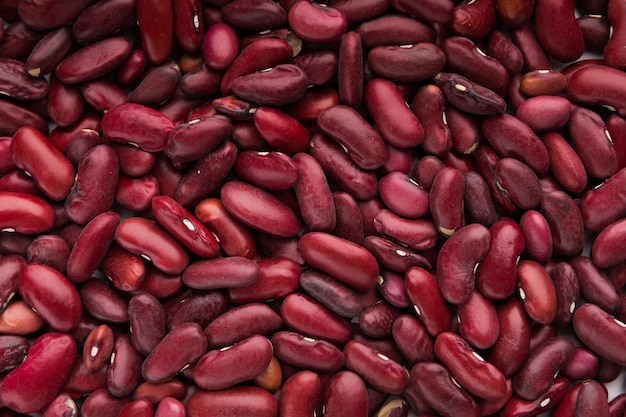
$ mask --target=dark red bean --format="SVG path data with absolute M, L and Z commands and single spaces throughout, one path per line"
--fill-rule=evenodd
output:
M 190 417 L 235 417 L 239 415 L 248 415 L 258 417 L 272 417 L 276 415 L 278 407 L 278 401 L 267 391 L 257 387 L 243 386 L 238 386 L 226 390 L 212 391 L 199 390 L 192 394 L 187 403 L 187 415 Z
M 407 271 L 405 278 L 407 293 L 412 303 L 417 314 L 420 318 L 431 335 L 435 336 L 449 329 L 452 322 L 452 314 L 450 308 L 441 294 L 440 288 L 437 283 L 436 278 L 430 273 L 424 269 L 419 267 L 413 267 Z

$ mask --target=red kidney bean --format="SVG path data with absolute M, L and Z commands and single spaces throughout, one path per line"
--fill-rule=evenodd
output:
M 42 116 L 31 110 L 16 104 L 4 100 L 0 102 L 0 134 L 7 135 L 13 135 L 20 127 L 29 126 L 34 128 L 45 134 L 48 132 L 48 128 L 47 123 Z
M 591 259 L 586 256 L 579 256 L 569 261 L 575 272 L 580 288 L 581 297 L 586 301 L 597 305 L 609 313 L 614 312 L 619 308 L 619 296 L 607 275 L 604 271 L 595 266 Z
M 281 331 L 274 334 L 271 339 L 272 344 L 274 347 L 274 354 L 283 362 L 302 369 L 308 369 L 317 372 L 334 372 L 339 370 L 344 365 L 345 359 L 344 353 L 336 347 L 330 343 L 322 340 L 310 338 L 294 332 Z
M 314 414 L 322 392 L 322 383 L 320 377 L 316 373 L 306 370 L 295 373 L 285 380 L 281 390 L 281 395 L 278 406 L 278 413 L 282 416 L 305 416 Z
M 506 406 L 501 410 L 501 415 L 507 417 L 525 415 L 532 416 L 537 415 L 556 406 L 567 393 L 569 382 L 566 378 L 561 377 L 557 377 L 547 393 L 534 400 L 525 400 L 518 396 L 514 395 Z
M 372 253 L 379 263 L 381 267 L 388 268 L 396 272 L 404 274 L 411 266 L 419 266 L 428 269 L 432 268 L 430 262 L 423 256 L 415 252 L 410 250 L 404 246 L 384 238 L 376 236 L 368 236 L 363 242 L 363 246 Z
M 233 80 L 231 86 L 233 93 L 245 100 L 264 105 L 279 106 L 294 102 L 302 98 L 306 92 L 307 84 L 307 76 L 301 68 L 292 64 L 282 64 L 269 69 L 241 76 Z
M 115 202 L 121 206 L 133 212 L 141 212 L 150 209 L 152 199 L 158 195 L 160 191 L 157 178 L 151 175 L 147 175 L 139 178 L 132 178 L 124 175 L 119 175 L 115 192 Z
M 412 267 L 407 272 L 405 278 L 407 294 L 412 303 L 417 314 L 427 329 L 431 336 L 435 336 L 445 331 L 449 330 L 452 320 L 452 314 L 450 308 L 442 296 L 440 288 L 435 277 L 430 273 L 424 269 L 419 267 Z
M 126 0 L 117 0 L 100 3 L 95 3 L 84 9 L 76 18 L 72 26 L 71 31 L 74 38 L 79 42 L 85 44 L 100 40 L 114 33 L 123 28 L 130 26 L 136 22 L 136 11 L 134 2 Z
M 154 152 L 160 151 L 166 148 L 169 133 L 174 127 L 173 122 L 163 114 L 155 110 L 139 104 L 131 103 L 126 103 L 114 107 L 107 112 L 102 120 L 102 127 L 103 137 L 116 142 L 126 143 L 135 145 L 147 151 Z
M 435 155 L 441 157 L 447 153 L 451 148 L 452 144 L 449 130 L 446 119 L 445 110 L 445 101 L 444 94 L 439 87 L 429 84 L 419 89 L 411 104 L 411 109 L 415 114 L 424 131 L 423 138 L 421 142 L 422 147 L 426 153 Z
M 19 292 L 23 299 L 40 314 L 53 330 L 64 332 L 70 331 L 78 325 L 82 312 L 81 301 L 77 292 L 66 277 L 54 269 L 45 265 L 30 264 L 24 266 L 20 273 Z
M 574 14 L 574 2 L 565 0 L 566 1 L 553 2 L 541 0 L 536 0 L 535 11 L 535 29 L 539 43 L 545 52 L 551 57 L 562 62 L 569 62 L 577 60 L 583 54 L 585 46 L 583 37 L 579 27 L 577 26 Z M 554 16 L 559 16 L 558 24 L 558 28 L 555 28 Z
M 384 299 L 392 306 L 402 308 L 410 307 L 411 305 L 410 301 L 406 292 L 404 277 L 398 273 L 383 270 L 378 280 L 378 290 Z
M 522 210 L 527 210 L 535 208 L 539 205 L 542 191 L 539 179 L 532 169 L 524 163 L 512 158 L 503 158 L 497 161 L 495 168 L 495 186 L 498 191 L 504 194 L 503 198 L 508 199 L 517 207 Z
M 622 261 L 624 257 L 618 249 L 620 245 L 624 240 L 625 232 L 626 228 L 624 226 L 626 223 L 624 220 L 618 220 L 604 228 L 597 236 L 593 242 L 591 250 L 592 258 L 595 265 L 601 268 L 606 268 L 616 265 Z
M 35 195 L 41 197 L 45 197 L 31 177 L 26 172 L 28 171 L 15 170 L 5 175 L 4 175 L 0 181 L 0 191 L 13 192 Z
M 487 227 L 493 225 L 497 219 L 494 203 L 491 198 L 489 187 L 484 178 L 476 172 L 471 171 L 464 173 L 465 189 L 463 202 L 468 222 L 474 222 L 482 224 Z
M 447 101 L 461 110 L 472 114 L 487 115 L 499 113 L 503 113 L 506 109 L 506 102 L 499 96 L 491 90 L 479 85 L 460 75 L 452 73 L 439 72 L 435 77 L 435 84 L 441 88 Z
M 608 417 L 610 415 L 609 410 L 608 397 L 606 387 L 594 380 L 584 380 L 577 396 L 575 411 L 576 416 L 584 417 L 592 415 L 597 416 L 604 416 Z
M 566 365 L 562 370 L 562 375 L 571 380 L 582 380 L 594 378 L 597 373 L 599 361 L 599 359 L 597 355 L 586 348 L 577 346 L 571 360 Z
M 452 17 L 454 8 L 453 2 L 447 0 L 441 1 L 428 1 L 418 7 L 418 5 L 406 0 L 391 0 L 390 3 L 393 8 L 403 13 L 414 16 L 431 23 L 448 23 Z
M 228 297 L 233 304 L 239 305 L 252 302 L 260 302 L 278 298 L 283 298 L 297 289 L 298 285 L 298 278 L 301 272 L 301 266 L 296 262 L 290 259 L 282 257 L 269 258 L 258 261 L 261 272 L 259 277 L 256 282 L 244 287 L 228 288 Z
M 548 392 L 554 383 L 555 374 L 570 360 L 574 353 L 574 346 L 571 341 L 562 337 L 555 337 L 546 341 L 532 350 L 523 366 L 513 378 L 513 388 L 515 393 L 522 398 L 528 400 L 536 400 Z
M 515 298 L 509 298 L 503 303 L 497 306 L 497 310 L 499 323 L 499 336 L 488 357 L 488 361 L 496 366 L 507 378 L 513 376 L 522 366 L 530 350 L 530 321 L 521 302 Z
M 357 202 L 348 192 L 339 191 L 332 194 L 336 212 L 336 224 L 333 233 L 339 237 L 353 242 L 357 244 L 363 243 L 364 235 L 363 224 L 361 214 Z M 371 251 L 372 248 L 367 249 Z
M 403 45 L 416 44 L 422 42 L 435 42 L 435 32 L 433 28 L 425 22 L 400 14 L 390 14 L 363 21 L 355 30 L 360 36 L 365 49 L 370 49 L 377 46 L 394 45 Z
M 86 282 L 92 275 L 104 258 L 113 239 L 115 231 L 120 221 L 120 217 L 117 213 L 109 212 L 104 212 L 95 217 L 83 228 L 78 237 L 70 252 L 67 264 L 67 277 L 74 283 L 79 283 Z
M 626 116 L 626 110 L 622 105 L 624 93 L 619 87 L 623 81 L 623 72 L 619 70 L 603 65 L 591 65 L 577 71 L 570 77 L 567 87 L 567 93 L 569 98 L 576 102 L 589 105 L 603 105 L 613 107 L 620 116 Z
M 327 275 L 314 270 L 306 270 L 300 275 L 299 280 L 301 286 L 310 296 L 330 310 L 342 317 L 348 318 L 352 318 L 360 315 L 364 308 L 363 304 L 359 301 L 359 295 L 353 290 Z
M 90 372 L 85 365 L 83 358 L 77 357 L 74 361 L 72 369 L 63 386 L 63 392 L 67 392 L 72 398 L 76 399 L 85 394 L 90 394 L 100 389 L 106 389 L 106 382 L 108 370 L 108 364 L 106 364 L 101 368 L 94 372 Z
M 117 415 L 119 417 L 128 417 L 132 416 L 143 417 L 152 417 L 154 414 L 154 408 L 152 404 L 148 400 L 144 399 L 140 399 L 138 400 L 134 400 L 122 407 L 119 411 Z
M 443 244 L 437 259 L 438 280 L 442 295 L 447 301 L 453 304 L 461 304 L 467 300 L 475 284 L 474 271 L 477 265 L 486 255 L 491 237 L 488 228 L 478 224 L 471 224 L 460 229 Z
M 394 171 L 381 178 L 379 185 L 379 192 L 381 200 L 393 211 L 400 216 L 407 218 L 418 218 L 423 216 L 429 212 L 428 200 L 428 192 L 408 176 L 398 171 Z M 401 196 L 401 198 L 396 197 Z
M 610 30 L 611 32 L 610 20 L 605 16 L 594 15 L 592 16 L 581 16 L 576 19 L 576 23 L 581 31 L 584 41 L 586 50 L 593 52 L 602 54 L 610 38 Z
M 307 263 L 347 285 L 362 292 L 372 288 L 376 285 L 376 278 L 378 274 L 378 266 L 372 254 L 362 247 L 351 242 L 323 232 L 311 232 L 305 234 L 300 240 L 299 245 L 303 256 Z
M 69 248 L 64 239 L 56 235 L 40 235 L 39 237 L 35 238 L 27 248 L 26 259 L 28 263 L 35 263 L 47 265 L 64 274 L 66 273 L 67 260 L 70 252 Z
M 581 212 L 585 228 L 594 231 L 600 231 L 610 224 L 618 220 L 625 215 L 624 210 L 623 200 L 626 196 L 622 194 L 622 188 L 621 183 L 626 180 L 626 169 L 621 169 L 593 189 L 587 191 L 582 197 L 580 205 Z
M 293 58 L 293 63 L 298 66 L 306 73 L 309 85 L 316 86 L 327 85 L 337 75 L 338 65 L 338 55 L 330 51 L 311 51 L 313 52 L 303 53 Z M 339 92 L 334 89 L 325 90 L 339 96 Z M 311 89 L 308 89 L 307 95 L 311 93 Z M 291 107 L 297 104 L 292 103 Z M 303 99 L 306 99 L 306 94 Z
M 170 397 L 166 397 L 158 403 L 158 405 L 156 408 L 154 416 L 157 417 L 182 417 L 186 416 L 186 410 L 184 405 L 178 400 L 174 398 Z
M 238 177 L 252 184 L 268 190 L 280 190 L 292 187 L 296 182 L 298 178 L 298 172 L 297 167 L 292 159 L 287 155 L 281 152 L 268 152 L 254 151 L 253 150 L 240 152 L 237 156 L 237 160 L 233 168 Z
M 552 172 L 561 185 L 568 191 L 575 194 L 581 193 L 587 187 L 587 175 L 584 164 L 574 149 L 559 133 L 553 132 L 549 132 L 542 135 L 541 138 L 547 149 L 550 154 L 550 160 Z
M 290 294 L 285 298 L 281 304 L 280 311 L 282 319 L 286 326 L 292 330 L 306 335 L 315 338 L 323 339 L 339 345 L 344 345 L 352 337 L 352 328 L 349 322 L 307 296 L 302 294 Z M 311 319 L 315 316 L 315 320 Z
M 11 370 L 20 365 L 26 357 L 30 344 L 29 340 L 21 336 L 3 335 L 0 338 L 0 368 L 3 372 Z
M 18 255 L 7 255 L 0 258 L 0 310 L 4 310 L 7 304 L 12 298 L 18 287 L 19 275 L 22 268 L 26 263 L 26 260 L 22 257 Z
M 520 50 L 524 59 L 524 68 L 526 71 L 545 70 L 551 70 L 551 64 L 547 55 L 543 50 L 540 45 L 535 32 L 527 21 L 520 26 L 512 30 L 511 36 L 514 43 Z M 534 1 L 529 5 L 534 11 Z M 531 1 L 526 1 L 526 3 L 531 3 Z
M 488 251 L 476 270 L 476 284 L 478 288 L 483 294 L 492 299 L 501 300 L 508 298 L 515 290 L 517 280 L 516 271 L 518 259 L 524 249 L 525 240 L 522 231 L 515 222 L 509 219 L 502 219 L 495 222 L 490 228 L 491 239 Z
M 612 417 L 623 415 L 623 413 L 626 409 L 626 395 L 620 394 L 615 397 L 609 402 L 609 415 Z
M 140 294 L 131 298 L 128 305 L 128 314 L 131 330 L 131 340 L 136 350 L 142 355 L 147 356 L 165 336 L 166 332 L 166 319 L 165 312 L 159 301 L 153 296 L 149 294 Z
M 278 407 L 278 402 L 269 392 L 257 387 L 239 386 L 224 390 L 210 391 L 198 390 L 190 396 L 187 405 L 187 415 L 190 417 L 234 417 L 240 415 L 247 415 L 257 417 L 271 417 L 276 416 Z
M 445 167 L 437 173 L 432 184 L 429 195 L 430 211 L 438 231 L 447 237 L 451 236 L 465 225 L 463 205 L 464 188 L 464 177 L 462 172 L 455 168 Z
M 491 90 L 498 91 L 503 89 L 508 85 L 509 79 L 508 73 L 505 67 L 497 60 L 489 57 L 473 42 L 468 38 L 457 36 L 452 36 L 447 38 L 441 43 L 441 47 L 446 55 L 446 67 L 449 71 L 457 73 Z M 474 65 L 466 65 L 471 61 Z
M 0 316 L 0 329 L 3 334 L 16 335 L 27 335 L 35 332 L 43 328 L 46 324 L 39 314 L 34 311 L 28 304 L 21 300 L 17 300 L 7 304 Z
M 114 344 L 114 337 L 113 330 L 108 326 L 103 324 L 91 331 L 87 337 L 83 346 L 83 361 L 88 371 L 93 372 L 103 368 L 110 359 Z
M 448 369 L 454 379 L 464 388 L 473 394 L 481 398 L 491 401 L 497 401 L 506 395 L 506 384 L 504 375 L 494 366 L 481 357 L 476 351 L 472 349 L 466 341 L 460 336 L 450 332 L 445 332 L 438 335 L 435 341 L 434 348 L 434 354 Z
M 326 386 L 323 401 L 324 414 L 330 417 L 337 417 L 345 415 L 348 413 L 360 417 L 364 417 L 368 415 L 368 395 L 365 383 L 361 377 L 355 373 L 349 370 L 342 370 L 329 379 Z
M 499 335 L 499 326 L 497 313 L 495 304 L 475 289 L 466 302 L 458 306 L 457 311 L 457 316 L 459 323 L 459 331 L 463 338 L 473 346 L 479 349 L 485 349 L 493 346 L 496 342 Z
M 584 241 L 584 229 L 580 210 L 571 197 L 565 193 L 560 191 L 556 191 L 542 196 L 541 205 L 541 212 L 548 223 L 552 234 L 553 246 L 555 251 L 567 256 L 574 256 L 578 255 L 582 252 Z
M 307 148 L 310 138 L 309 134 L 301 123 L 294 118 L 283 112 L 277 109 L 263 106 L 257 109 L 254 113 L 254 123 L 262 137 L 270 146 L 276 150 L 290 154 L 302 152 Z
M 132 401 L 130 397 L 123 397 L 119 398 L 110 394 L 106 388 L 102 388 L 95 391 L 89 395 L 81 407 L 81 414 L 87 417 L 93 417 L 97 416 L 108 417 L 116 417 L 120 409 Z
M 209 289 L 239 287 L 252 284 L 259 279 L 260 269 L 257 263 L 245 257 L 240 257 L 234 256 L 231 257 L 197 261 L 190 264 L 185 270 L 182 275 L 183 282 L 189 287 L 199 289 Z
M 395 84 L 387 80 L 380 78 L 374 78 L 367 83 L 365 87 L 365 102 L 374 120 L 376 127 L 379 129 L 382 136 L 389 144 L 402 148 L 412 147 L 420 144 L 424 135 L 424 131 L 420 122 L 416 116 L 408 107 L 400 91 Z
M 279 4 L 264 0 L 236 0 L 238 1 L 230 2 L 222 8 L 222 17 L 228 23 L 239 28 L 244 28 L 249 30 L 260 31 L 277 28 L 283 26 L 286 22 L 287 17 L 286 12 Z
M 23 127 L 16 131 L 11 142 L 10 149 L 11 158 L 17 167 L 27 171 L 41 190 L 50 198 L 54 200 L 63 200 L 68 195 L 73 184 L 75 172 L 69 160 L 56 149 L 41 132 L 33 128 Z
M 542 324 L 548 324 L 553 321 L 556 313 L 556 292 L 550 276 L 544 267 L 540 264 L 531 260 L 521 260 L 517 266 L 517 277 L 519 294 L 525 309 L 531 319 Z
M 116 242 L 125 249 L 143 257 L 151 262 L 165 273 L 178 274 L 182 272 L 187 266 L 189 262 L 188 256 L 183 247 L 163 229 L 153 222 L 144 218 L 134 217 L 122 221 L 116 230 L 115 235 Z M 149 240 L 145 236 L 152 236 Z
M 519 227 L 524 235 L 525 243 L 524 251 L 527 256 L 540 263 L 545 263 L 549 261 L 552 255 L 553 250 L 552 233 L 550 226 L 545 216 L 535 210 L 529 210 L 522 215 L 519 222 Z
M 16 60 L 5 58 L 0 58 L 0 68 L 2 68 L 2 76 L 0 76 L 0 87 L 3 92 L 2 94 L 17 100 L 39 100 L 45 97 L 49 90 L 49 84 L 44 78 L 34 78 L 28 73 L 24 63 Z
M 227 184 L 221 189 L 221 196 L 222 202 L 229 213 L 242 222 L 255 229 L 278 236 L 288 237 L 293 236 L 300 230 L 300 223 L 291 209 L 275 197 L 267 192 L 248 184 L 241 182 L 235 181 Z
M 17 11 L 21 20 L 34 30 L 50 30 L 68 23 L 74 19 L 84 9 L 92 2 L 88 0 L 76 2 L 59 2 L 40 0 L 23 4 L 17 4 Z
M 123 323 L 128 322 L 127 301 L 123 298 L 99 278 L 93 277 L 86 282 L 82 284 L 78 288 L 78 292 L 83 306 L 83 310 L 95 318 L 106 322 L 115 323 Z
M 335 227 L 336 223 L 336 212 L 334 202 L 328 182 L 322 168 L 316 160 L 310 155 L 303 153 L 298 153 L 293 157 L 293 161 L 296 165 L 298 169 L 298 178 L 294 186 L 295 193 L 300 209 L 300 213 L 309 231 L 331 232 Z
M 480 409 L 473 397 L 460 388 L 452 379 L 448 371 L 444 366 L 434 362 L 422 362 L 412 366 L 410 382 L 412 386 L 428 405 L 442 415 L 455 415 L 480 416 Z
M 168 329 L 171 330 L 182 324 L 189 322 L 196 322 L 203 328 L 207 326 L 210 322 L 218 316 L 226 311 L 227 305 L 227 301 L 225 296 L 222 292 L 210 290 L 206 291 L 192 290 L 186 290 L 169 299 L 163 305 L 166 312 L 166 318 Z
M 24 67 L 30 76 L 38 77 L 47 75 L 53 72 L 55 68 L 68 54 L 72 48 L 72 30 L 68 27 L 61 27 L 50 32 L 41 38 L 33 48 L 25 62 Z
M 334 141 L 324 134 L 319 133 L 314 135 L 311 139 L 309 150 L 311 154 L 334 181 L 343 189 L 357 199 L 365 200 L 373 197 L 377 190 L 377 179 L 373 172 L 364 170 L 354 165 L 349 156 L 342 148 L 340 144 Z
M 580 294 L 580 287 L 577 275 L 574 269 L 569 263 L 563 262 L 558 262 L 550 272 L 551 277 L 556 291 L 556 314 L 554 320 L 555 325 L 563 325 L 570 323 Z
M 465 113 L 453 107 L 446 108 L 444 113 L 446 125 L 449 130 L 451 144 L 451 149 L 464 154 L 471 154 L 477 148 L 479 141 L 479 131 L 476 122 Z
M 359 329 L 367 336 L 374 338 L 382 338 L 391 336 L 393 323 L 397 317 L 401 314 L 400 310 L 385 301 L 380 300 L 365 308 L 359 317 Z
M 340 10 L 330 6 L 324 6 L 308 1 L 297 1 L 290 9 L 288 15 L 288 22 L 293 31 L 303 40 L 318 43 L 330 42 L 339 40 L 346 31 L 347 27 L 347 20 L 345 14 Z
M 99 78 L 80 85 L 80 91 L 83 98 L 88 104 L 102 114 L 115 106 L 125 103 L 127 100 L 127 93 L 115 84 L 107 79 L 103 78 Z
M 131 51 L 131 43 L 123 37 L 112 37 L 96 42 L 77 51 L 63 59 L 56 68 L 55 74 L 62 82 L 70 84 L 77 84 L 95 79 L 105 75 L 109 73 L 123 62 L 127 58 Z
M 148 70 L 139 83 L 128 95 L 127 101 L 148 106 L 156 106 L 170 98 L 178 86 L 181 78 L 179 66 L 173 61 L 167 61 L 160 65 L 152 67 Z
M 617 156 L 613 146 L 612 140 L 604 123 L 600 116 L 589 110 L 577 107 L 572 110 L 569 125 L 569 130 L 573 148 L 575 149 L 590 176 L 602 179 L 607 178 L 615 173 L 618 168 Z
M 279 329 L 282 325 L 282 321 L 281 317 L 265 304 L 259 303 L 252 303 L 236 307 L 217 317 L 205 328 L 205 333 L 208 343 L 210 349 L 220 348 L 232 345 L 254 334 L 269 335 L 274 331 Z
M 221 22 L 209 26 L 205 32 L 202 46 L 203 50 L 203 57 L 206 64 L 209 68 L 216 70 L 225 70 L 236 59 L 238 51 L 238 45 L 237 34 L 234 29 L 226 23 Z
M 75 402 L 69 395 L 65 393 L 61 393 L 53 400 L 42 415 L 42 417 L 52 417 L 64 415 L 70 416 L 74 416 L 78 415 L 78 408 Z
M 565 125 L 569 119 L 571 106 L 568 100 L 559 96 L 544 96 L 542 95 L 529 98 L 517 108 L 516 117 L 526 124 L 536 132 L 551 131 L 559 129 Z
M 66 334 L 51 332 L 43 335 L 35 340 L 28 351 L 28 355 L 22 364 L 9 373 L 3 380 L 0 398 L 3 404 L 12 410 L 21 413 L 30 413 L 39 411 L 51 403 L 61 390 L 64 382 L 70 372 L 76 350 L 76 345 L 72 337 Z
M 217 94 L 219 91 L 219 87 L 222 75 L 220 71 L 211 69 L 204 65 L 188 72 L 181 77 L 179 87 L 184 96 L 189 99 L 200 99 L 207 96 Z M 190 121 L 195 119 L 189 115 L 187 119 Z
M 209 227 L 219 240 L 221 249 L 229 256 L 243 256 L 249 258 L 253 258 L 256 252 L 256 244 L 249 229 L 232 217 L 226 210 L 219 199 L 205 199 L 198 203 L 195 208 L 195 214 L 201 222 Z
M 159 299 L 163 299 L 173 295 L 181 291 L 184 285 L 182 281 L 181 275 L 172 275 L 166 274 L 151 265 L 146 265 L 145 277 L 141 285 L 138 290 L 152 295 Z
M 393 339 L 397 347 L 410 365 L 420 362 L 433 361 L 433 340 L 420 320 L 413 316 L 408 314 L 403 314 L 396 319 L 393 324 L 392 331 Z
M 397 216 L 387 209 L 382 209 L 375 215 L 374 224 L 375 230 L 384 235 L 402 244 L 408 245 L 411 249 L 422 250 L 430 248 L 434 246 L 438 236 L 438 232 L 436 227 L 432 220 L 424 218 L 414 219 L 407 219 Z
M 139 31 L 141 40 L 146 56 L 151 63 L 158 64 L 166 60 L 172 50 L 175 36 L 174 31 L 175 18 L 174 15 L 174 8 L 172 3 L 163 4 L 149 0 L 139 0 L 136 7 L 138 24 L 142 27 Z
M 515 45 L 510 38 L 506 37 L 502 31 L 498 30 L 492 30 L 487 41 L 487 54 L 501 63 L 506 68 L 510 75 L 521 73 L 524 61 L 521 51 Z M 496 7 L 496 12 L 499 12 L 498 7 Z
M 486 37 L 493 30 L 496 23 L 496 12 L 495 3 L 488 1 L 480 0 L 472 3 L 463 3 L 455 7 L 450 25 L 452 31 L 456 34 L 478 39 Z
M 57 125 L 67 127 L 77 123 L 84 111 L 85 107 L 85 101 L 82 96 L 80 88 L 72 85 L 62 83 L 55 77 L 51 77 L 49 94 L 48 95 L 48 105 L 47 109 L 50 117 Z
M 619 45 L 624 39 L 623 19 L 625 15 L 626 10 L 623 5 L 613 1 L 608 3 L 607 11 L 606 15 L 611 26 L 611 34 L 603 51 L 605 64 L 611 67 L 622 70 L 625 68 L 625 58 L 624 54 L 620 49 Z
M 153 383 L 166 382 L 172 378 L 186 367 L 195 362 L 206 352 L 206 338 L 199 324 L 195 323 L 184 323 L 168 332 L 149 353 L 141 366 L 141 373 L 145 380 Z
M 444 68 L 445 60 L 445 53 L 436 45 L 429 42 L 420 42 L 415 44 L 396 46 L 378 46 L 371 49 L 367 56 L 367 63 L 372 71 L 379 76 L 398 83 L 413 83 L 426 80 L 436 75 Z
M 177 43 L 187 52 L 196 52 L 202 47 L 204 32 L 204 24 L 201 4 L 199 0 L 179 0 L 174 2 L 173 8 L 174 10 L 174 32 Z
M 587 303 L 581 306 L 574 312 L 573 321 L 574 330 L 579 339 L 595 353 L 614 362 L 621 363 L 625 362 L 622 354 L 617 346 L 622 337 L 624 324 L 596 305 Z

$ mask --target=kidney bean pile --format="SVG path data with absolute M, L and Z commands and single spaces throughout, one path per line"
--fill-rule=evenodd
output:
M 299 0 L 0 0 L 0 416 L 167 417 L 279 417 L 534 416 L 548 411 L 558 417 L 625 417 L 626 393 L 609 396 L 606 385 L 621 378 L 626 361 L 626 57 L 626 0 L 329 0 L 324 4 Z

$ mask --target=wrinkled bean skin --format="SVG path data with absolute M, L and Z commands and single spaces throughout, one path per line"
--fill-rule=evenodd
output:
M 471 224 L 462 228 L 448 239 L 442 246 L 437 261 L 438 281 L 443 297 L 452 304 L 457 305 L 467 301 L 475 284 L 474 271 L 477 263 L 481 261 L 487 253 L 491 238 L 489 230 L 484 226 L 477 224 Z
M 26 357 L 28 350 L 30 347 L 30 342 L 25 337 L 10 335 L 4 335 L 0 337 L 0 368 L 3 372 L 11 370 L 20 365 Z
M 192 394 L 187 403 L 187 416 L 192 417 L 234 417 L 246 415 L 252 417 L 274 417 L 277 415 L 278 403 L 270 393 L 258 387 L 253 387 L 241 386 L 219 391 L 209 391 L 199 390 Z
M 574 353 L 574 346 L 571 341 L 562 337 L 555 337 L 546 341 L 531 351 L 526 361 L 520 370 L 513 378 L 513 388 L 515 393 L 522 398 L 528 400 L 535 400 L 547 393 L 554 382 L 554 375 L 558 371 L 570 360 Z
M 596 305 L 588 303 L 579 307 L 574 313 L 572 323 L 576 334 L 582 342 L 594 352 L 603 357 L 617 363 L 622 364 L 626 362 L 623 352 L 618 347 L 625 334 L 624 328 L 626 327 L 622 322 L 616 319 Z
M 70 335 L 52 332 L 43 335 L 34 341 L 29 350 L 27 358 L 23 363 L 8 374 L 2 382 L 2 393 L 0 393 L 0 399 L 5 406 L 19 413 L 30 413 L 39 411 L 52 402 L 61 389 L 64 381 L 70 372 L 76 351 L 76 344 Z
M 480 410 L 474 399 L 453 382 L 448 371 L 444 366 L 434 362 L 421 362 L 413 366 L 410 379 L 412 386 L 428 405 L 442 415 L 449 416 L 459 415 L 476 416 L 480 416 Z

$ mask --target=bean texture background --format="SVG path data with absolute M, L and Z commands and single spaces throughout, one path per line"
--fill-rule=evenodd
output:
M 0 417 L 88 417 L 250 417 L 587 416 L 624 416 L 626 349 L 626 131 L 626 7 L 621 0 L 187 0 L 0 0 Z

